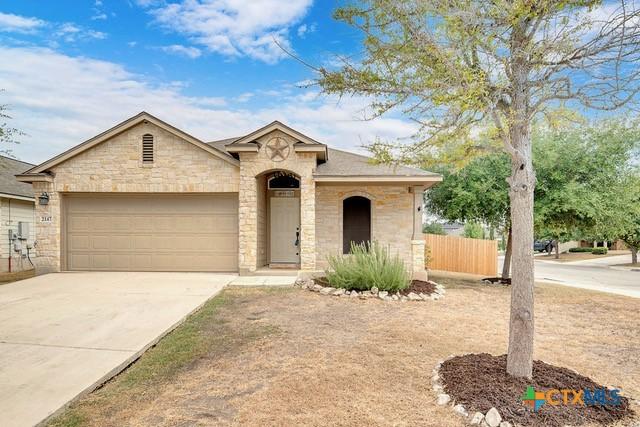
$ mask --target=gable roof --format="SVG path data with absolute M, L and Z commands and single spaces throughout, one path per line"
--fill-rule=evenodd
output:
M 238 166 L 239 162 L 231 156 L 171 125 L 144 111 L 93 137 L 74 147 L 44 162 L 25 172 L 24 175 L 35 174 L 39 174 L 113 137 L 143 122 L 147 121 L 172 134 L 234 165 Z
M 279 130 L 297 139 L 301 142 L 308 144 L 313 144 L 324 145 L 317 141 L 276 120 L 267 125 L 260 128 L 232 142 L 232 144 L 238 144 L 249 143 L 254 141 L 262 136 L 274 131 Z
M 17 196 L 24 198 L 34 199 L 34 193 L 31 185 L 26 183 L 20 182 L 16 180 L 15 176 L 22 173 L 26 170 L 31 168 L 35 165 L 4 156 L 0 156 L 0 194 L 4 196 Z
M 373 163 L 373 158 L 366 156 L 332 148 L 327 148 L 327 160 L 317 166 L 314 176 L 318 181 L 327 180 L 342 180 L 347 181 L 354 178 L 365 178 L 378 179 L 385 178 L 409 181 L 421 181 L 438 182 L 442 180 L 442 176 L 438 174 L 420 169 L 401 165 L 397 165 L 377 164 Z M 221 150 L 226 150 L 226 147 L 238 141 L 242 137 L 234 137 L 221 140 L 213 141 L 207 143 Z

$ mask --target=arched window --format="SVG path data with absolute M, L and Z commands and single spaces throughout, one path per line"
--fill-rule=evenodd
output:
M 153 135 L 149 134 L 145 134 L 142 138 L 142 163 L 149 164 L 154 162 L 154 139 Z
M 371 202 L 368 198 L 360 196 L 353 196 L 343 200 L 343 253 L 350 253 L 351 243 L 359 244 L 371 241 Z
M 269 179 L 268 184 L 268 189 L 295 189 L 300 188 L 300 183 L 298 179 L 294 176 L 290 174 L 281 173 L 277 173 Z

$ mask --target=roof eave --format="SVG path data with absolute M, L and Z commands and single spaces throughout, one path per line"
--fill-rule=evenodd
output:
M 355 182 L 360 183 L 364 182 L 381 183 L 416 184 L 414 185 L 425 184 L 434 184 L 442 181 L 442 176 L 438 175 L 428 176 L 419 175 L 413 176 L 409 176 L 387 175 L 383 176 L 367 175 L 314 175 L 314 179 L 316 182 L 325 183 Z
M 215 148 L 177 128 L 143 111 L 136 115 L 95 136 L 48 160 L 26 171 L 24 175 L 35 173 L 40 173 L 60 164 L 69 159 L 111 138 L 121 133 L 142 122 L 147 121 L 180 138 L 236 166 L 239 166 L 239 161 L 226 155 L 226 154 Z

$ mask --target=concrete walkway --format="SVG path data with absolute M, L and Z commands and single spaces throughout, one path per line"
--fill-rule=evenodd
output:
M 50 274 L 0 286 L 0 426 L 34 426 L 80 395 L 89 392 L 120 371 L 184 319 L 238 276 L 230 274 L 193 273 L 107 273 L 105 272 Z

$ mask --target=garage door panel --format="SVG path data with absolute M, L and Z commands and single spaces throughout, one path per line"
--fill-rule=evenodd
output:
M 65 198 L 67 266 L 70 270 L 174 271 L 236 271 L 238 267 L 238 209 L 237 194 L 223 195 L 155 195 L 151 196 L 131 195 L 97 195 L 69 196 Z

